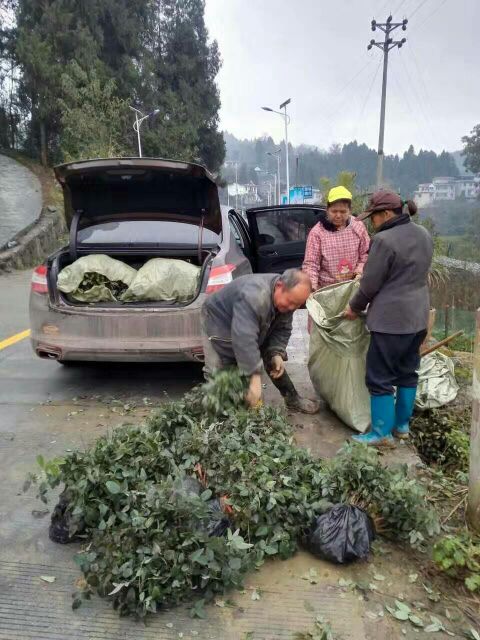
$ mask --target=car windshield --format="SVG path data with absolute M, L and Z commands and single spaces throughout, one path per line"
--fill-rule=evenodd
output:
M 82 244 L 156 244 L 160 243 L 172 246 L 198 246 L 200 231 L 198 225 L 172 221 L 152 220 L 123 220 L 125 221 L 112 222 L 95 225 L 79 230 L 78 235 L 78 242 Z M 203 229 L 202 240 L 202 246 L 214 246 L 219 244 L 220 236 L 208 229 Z

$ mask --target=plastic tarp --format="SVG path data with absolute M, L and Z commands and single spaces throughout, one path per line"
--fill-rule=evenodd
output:
M 415 406 L 422 410 L 441 407 L 451 402 L 456 398 L 459 388 L 455 377 L 453 361 L 447 356 L 437 351 L 422 357 L 419 372 L 419 380 Z
M 118 290 L 122 293 L 129 287 L 137 274 L 136 270 L 122 262 L 103 254 L 92 254 L 80 258 L 62 270 L 58 275 L 57 284 L 58 289 L 76 301 L 85 302 L 115 302 L 121 298 L 113 292 Z M 106 283 L 95 284 L 86 289 L 81 286 L 87 274 L 99 274 L 111 283 L 120 283 L 111 287 Z
M 198 290 L 201 268 L 182 260 L 163 258 L 153 258 L 143 265 L 136 274 L 135 278 L 123 296 L 123 301 L 158 301 L 174 303 L 186 303 L 195 298 Z
M 365 432 L 370 424 L 370 403 L 368 391 L 365 385 L 366 355 L 369 343 L 369 334 L 362 316 L 352 322 L 343 318 L 343 313 L 349 301 L 358 287 L 358 282 L 350 281 L 325 287 L 311 295 L 306 306 L 313 321 L 310 337 L 309 372 L 312 383 L 317 392 L 344 423 L 360 432 Z

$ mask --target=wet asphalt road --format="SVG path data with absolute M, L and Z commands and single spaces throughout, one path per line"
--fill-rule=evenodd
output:
M 14 236 L 24 228 L 37 219 L 40 214 L 42 205 L 42 196 L 40 183 L 36 176 L 27 168 L 11 158 L 0 154 L 0 248 L 4 245 Z

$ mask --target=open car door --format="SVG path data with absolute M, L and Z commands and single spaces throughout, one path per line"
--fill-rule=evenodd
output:
M 300 268 L 303 262 L 308 234 L 312 228 L 318 221 L 320 216 L 325 210 L 321 207 L 309 205 L 281 205 L 275 206 L 247 209 L 247 215 L 253 248 L 253 267 L 255 272 L 264 273 L 281 273 L 289 268 Z

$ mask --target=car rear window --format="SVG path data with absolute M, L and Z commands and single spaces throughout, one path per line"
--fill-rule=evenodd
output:
M 171 221 L 153 220 L 129 220 L 125 221 L 112 222 L 95 225 L 79 230 L 78 235 L 78 242 L 82 244 L 117 244 L 130 243 L 147 244 L 190 245 L 197 246 L 199 239 L 199 225 Z M 220 236 L 211 230 L 203 228 L 202 245 L 207 246 L 217 245 L 220 241 Z

